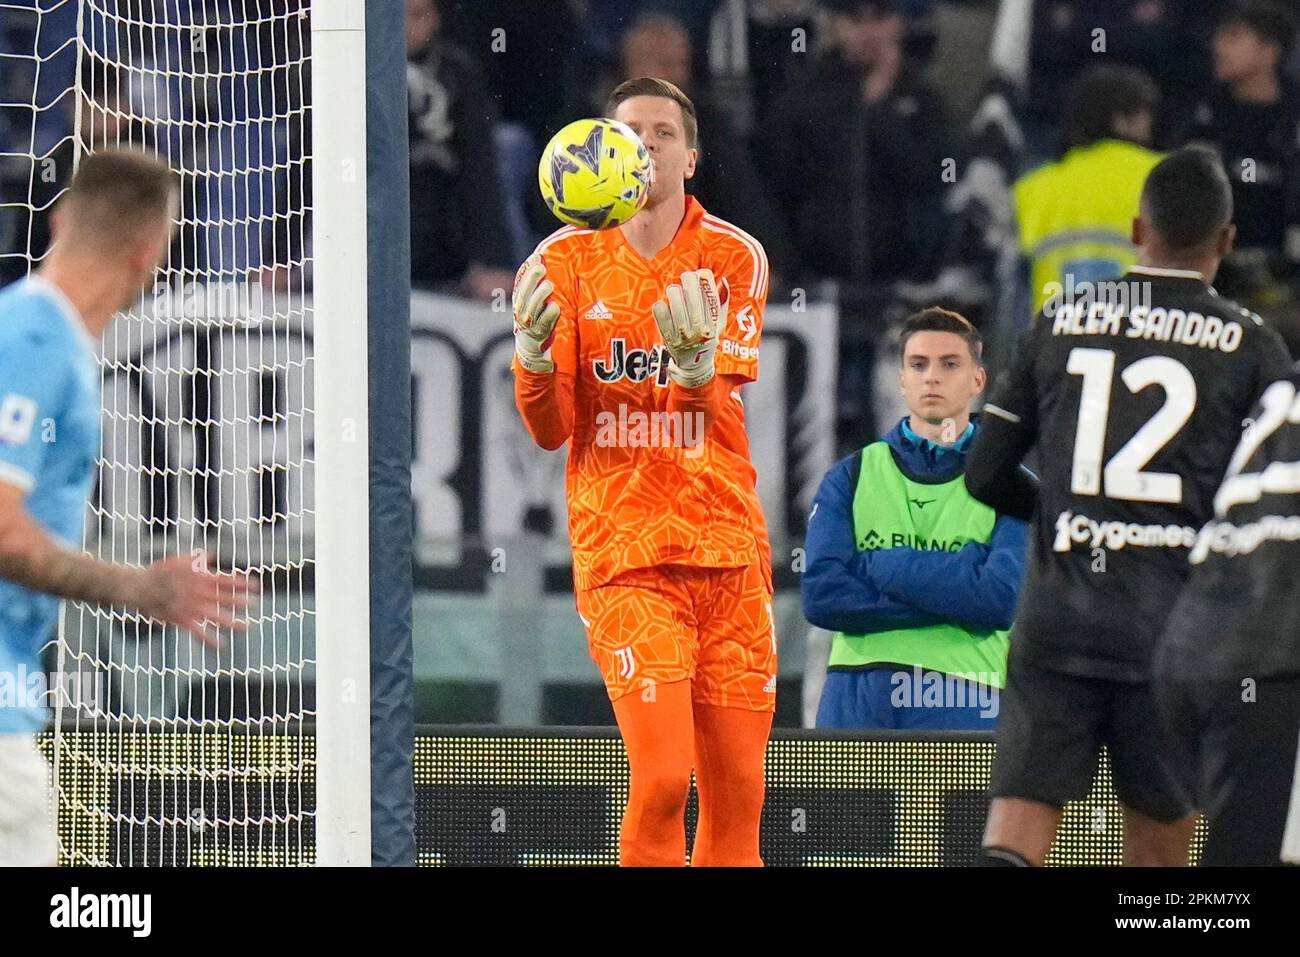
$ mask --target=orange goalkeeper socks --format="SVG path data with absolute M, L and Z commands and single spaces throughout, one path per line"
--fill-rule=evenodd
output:
M 649 696 L 630 692 L 612 703 L 628 756 L 630 771 L 629 797 L 620 828 L 620 864 L 624 866 L 684 866 L 686 854 L 684 813 L 689 789 L 693 760 L 693 721 L 690 680 L 684 680 L 655 687 Z
M 693 847 L 692 862 L 693 866 L 763 866 L 759 851 L 760 822 L 764 798 L 764 758 L 773 718 L 772 713 L 720 707 L 699 703 L 694 706 L 695 762 L 700 807 L 699 823 Z
M 629 797 L 620 828 L 620 864 L 627 866 L 683 866 L 686 853 L 684 812 L 694 765 L 699 793 L 700 815 L 692 856 L 694 866 L 763 866 L 759 850 L 759 833 L 764 794 L 764 757 L 773 718 L 772 714 L 691 702 L 691 683 L 686 680 L 656 687 L 652 696 L 630 693 L 612 703 L 628 756 L 631 777 Z

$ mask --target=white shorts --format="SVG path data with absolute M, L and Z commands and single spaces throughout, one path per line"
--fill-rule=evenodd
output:
M 0 867 L 53 866 L 57 863 L 57 840 L 52 817 L 52 795 L 49 766 L 37 749 L 34 736 L 29 734 L 0 733 Z

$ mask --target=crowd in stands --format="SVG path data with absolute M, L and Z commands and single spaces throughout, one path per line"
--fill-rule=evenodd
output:
M 1035 0 L 1018 26 L 999 0 L 424 0 L 406 0 L 406 29 L 411 158 L 413 284 L 489 302 L 538 240 L 556 227 L 536 189 L 536 158 L 552 132 L 574 118 L 601 113 L 607 93 L 623 78 L 648 74 L 668 78 L 694 97 L 700 117 L 701 159 L 691 190 L 710 211 L 743 227 L 764 242 L 772 267 L 774 299 L 833 280 L 843 315 L 842 442 L 848 447 L 875 433 L 871 409 L 858 403 L 890 321 L 919 305 L 950 304 L 984 327 L 997 362 L 997 322 L 1027 322 L 1041 277 L 1069 265 L 1077 277 L 1104 278 L 1126 265 L 1125 202 L 1158 152 L 1198 140 L 1219 149 L 1234 184 L 1239 247 L 1219 277 L 1220 288 L 1257 309 L 1300 350 L 1300 64 L 1291 5 L 1277 0 Z M 302 96 L 310 83 L 297 61 L 305 32 L 291 29 L 303 0 L 267 0 L 272 14 L 242 43 L 194 44 L 199 28 L 125 57 L 91 49 L 81 69 L 100 69 L 98 100 L 81 113 L 83 142 L 112 137 L 130 123 L 187 171 L 183 262 L 200 278 L 254 276 L 279 288 L 304 280 L 310 181 Z M 20 272 L 45 242 L 39 211 L 59 187 L 32 174 L 42 158 L 68 152 L 74 116 L 67 56 L 52 56 L 59 25 L 46 15 L 41 84 L 33 102 L 20 51 L 32 49 L 31 25 L 8 13 L 0 32 L 0 171 L 0 280 Z
M 1042 302 L 1042 282 L 1069 272 L 1077 281 L 1113 278 L 1133 261 L 1127 233 L 1141 180 L 1162 151 L 1198 140 L 1219 149 L 1237 194 L 1238 249 L 1219 277 L 1220 288 L 1256 308 L 1300 350 L 1300 307 L 1294 306 L 1300 250 L 1300 132 L 1293 14 L 1277 0 L 1036 0 L 1024 25 L 1024 56 L 996 58 L 998 2 L 903 0 L 558 0 L 544 17 L 514 0 L 408 0 L 415 283 L 484 298 L 554 224 L 536 197 L 534 163 L 549 134 L 574 117 L 600 113 L 608 90 L 621 79 L 648 74 L 671 79 L 694 97 L 700 114 L 701 162 L 689 189 L 714 213 L 741 225 L 764 242 L 773 267 L 773 301 L 826 280 L 835 280 L 841 308 L 840 440 L 848 448 L 875 434 L 879 419 L 868 397 L 873 366 L 888 348 L 890 323 L 920 305 L 950 304 L 987 329 L 996 364 L 1000 324 L 1021 325 Z M 981 61 L 953 70 L 943 51 L 961 48 L 956 29 L 983 24 Z

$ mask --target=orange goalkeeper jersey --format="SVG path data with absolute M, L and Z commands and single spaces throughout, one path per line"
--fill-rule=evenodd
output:
M 531 434 L 545 448 L 569 442 L 566 487 L 576 587 L 594 588 L 626 570 L 668 564 L 732 568 L 757 563 L 770 589 L 770 547 L 751 465 L 739 382 L 757 378 L 763 310 L 768 290 L 768 264 L 761 244 L 739 228 L 708 214 L 688 195 L 684 217 L 671 243 L 649 262 L 630 247 L 619 228 L 597 231 L 566 226 L 546 239 L 536 248 L 556 289 L 552 298 L 561 308 L 551 348 L 555 374 L 533 374 L 515 364 L 516 402 Z M 715 356 L 715 379 L 699 389 L 684 389 L 668 377 L 668 357 L 650 308 L 686 270 L 712 269 L 729 310 Z

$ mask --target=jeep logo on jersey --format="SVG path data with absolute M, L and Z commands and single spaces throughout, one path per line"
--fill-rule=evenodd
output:
M 655 386 L 664 387 L 668 383 L 669 357 L 665 347 L 661 343 L 648 350 L 638 348 L 628 349 L 625 340 L 620 337 L 611 339 L 609 356 L 593 360 L 593 372 L 602 383 L 613 383 L 625 378 L 632 382 L 641 382 L 653 376 Z

